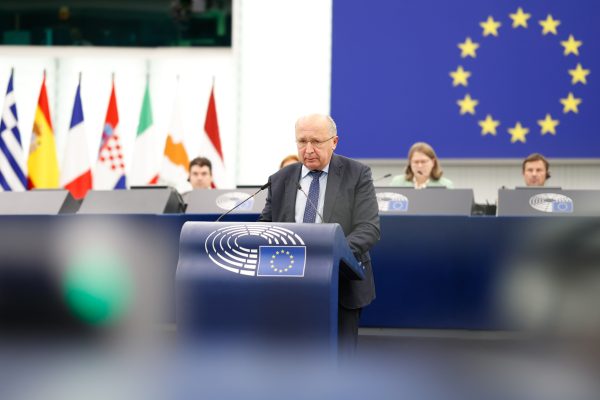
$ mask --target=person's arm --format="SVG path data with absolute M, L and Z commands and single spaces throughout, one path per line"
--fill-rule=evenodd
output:
M 355 189 L 354 207 L 352 211 L 352 230 L 347 236 L 347 240 L 352 251 L 356 254 L 363 254 L 370 250 L 373 245 L 380 239 L 380 230 L 379 213 L 375 190 L 372 180 L 370 168 L 363 166 L 360 179 Z

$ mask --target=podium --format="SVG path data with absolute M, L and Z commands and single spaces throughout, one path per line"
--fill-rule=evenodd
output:
M 202 343 L 227 342 L 234 341 L 237 345 L 246 341 L 263 343 L 288 342 L 323 345 L 337 351 L 338 279 L 364 279 L 364 273 L 351 251 L 339 224 L 324 224 L 204 222 L 186 222 L 181 230 L 179 257 L 176 273 L 176 320 L 178 332 L 183 338 L 203 339 Z

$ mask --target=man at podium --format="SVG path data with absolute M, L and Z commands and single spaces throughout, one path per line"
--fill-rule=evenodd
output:
M 368 305 L 375 297 L 375 290 L 369 251 L 380 238 L 380 227 L 377 201 L 370 168 L 356 161 L 333 153 L 339 141 L 336 124 L 329 115 L 312 114 L 299 118 L 295 126 L 295 134 L 298 153 L 301 163 L 291 164 L 269 177 L 270 186 L 265 206 L 260 217 L 260 221 L 275 222 L 320 223 L 338 223 L 342 228 L 351 249 L 363 268 L 365 279 L 361 281 L 351 281 L 340 277 L 339 288 L 338 326 L 340 349 L 353 351 L 357 343 L 359 319 L 362 308 Z

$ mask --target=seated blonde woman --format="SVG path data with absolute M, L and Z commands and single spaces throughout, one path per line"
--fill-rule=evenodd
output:
M 417 142 L 411 146 L 408 155 L 408 164 L 405 170 L 405 174 L 394 177 L 389 186 L 412 187 L 416 189 L 422 189 L 428 187 L 441 187 L 453 188 L 453 183 L 449 179 L 442 177 L 443 172 L 433 148 L 428 144 L 424 142 Z

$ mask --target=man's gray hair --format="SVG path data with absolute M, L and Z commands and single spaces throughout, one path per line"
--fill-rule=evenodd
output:
M 329 131 L 332 136 L 337 136 L 337 126 L 335 122 L 331 116 L 330 115 L 326 115 L 320 114 L 314 113 L 316 114 L 312 114 L 306 115 L 301 117 L 296 120 L 295 128 L 297 129 L 298 123 L 301 121 L 305 119 L 311 119 L 318 118 L 321 120 L 325 119 L 329 124 Z
M 331 116 L 329 115 L 326 116 L 330 124 L 330 126 L 329 130 L 331 135 L 333 136 L 337 136 L 337 126 L 335 122 Z

